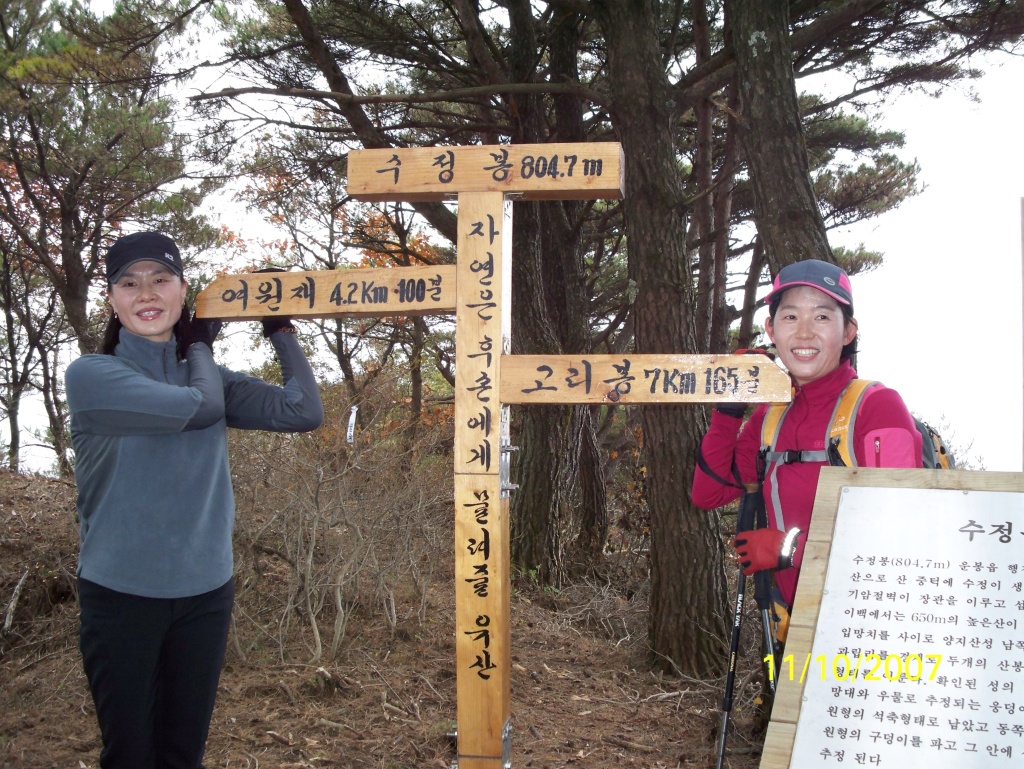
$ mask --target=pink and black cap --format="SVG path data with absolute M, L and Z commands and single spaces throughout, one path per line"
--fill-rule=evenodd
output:
M 776 275 L 771 292 L 765 297 L 765 303 L 770 304 L 786 290 L 798 286 L 808 286 L 819 290 L 831 297 L 841 304 L 849 307 L 852 313 L 852 289 L 849 277 L 840 267 L 821 260 L 803 260 L 786 266 Z
M 164 264 L 176 273 L 180 278 L 183 274 L 183 265 L 179 250 L 172 238 L 159 232 L 140 232 L 120 237 L 108 250 L 106 257 L 106 270 L 109 285 L 113 285 L 127 268 L 136 262 L 148 260 Z

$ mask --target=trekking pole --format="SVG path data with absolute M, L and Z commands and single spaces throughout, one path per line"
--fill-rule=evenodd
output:
M 759 571 L 754 574 L 754 582 L 755 588 L 754 597 L 761 616 L 763 637 L 762 642 L 765 656 L 772 656 L 768 666 L 768 673 L 765 677 L 770 695 L 773 699 L 776 692 L 776 676 L 778 669 L 780 647 L 776 637 L 775 629 L 779 621 L 772 598 L 772 577 L 769 571 Z M 751 500 L 751 526 L 760 529 L 768 526 L 766 505 L 761 491 L 766 471 L 766 452 L 762 449 L 757 458 L 758 492 L 755 499 Z
M 763 644 L 766 656 L 770 655 L 771 659 L 768 663 L 768 674 L 765 676 L 770 694 L 774 697 L 776 690 L 775 674 L 777 676 L 780 648 L 775 636 L 774 629 L 780 619 L 775 614 L 771 594 L 771 574 L 767 571 L 761 571 L 754 574 L 755 588 L 755 602 L 759 608 L 762 622 Z
M 716 769 L 722 769 L 724 758 L 726 736 L 732 707 L 733 694 L 739 649 L 740 634 L 745 600 L 746 578 L 740 566 L 737 582 L 737 590 L 730 643 L 728 668 L 722 707 L 722 717 L 718 741 Z M 757 500 L 760 494 L 756 492 L 746 492 L 742 498 L 737 516 L 736 533 L 749 530 L 753 526 Z

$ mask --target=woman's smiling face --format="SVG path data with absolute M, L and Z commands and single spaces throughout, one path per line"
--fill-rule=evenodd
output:
M 843 347 L 855 338 L 857 331 L 856 320 L 847 321 L 838 302 L 823 292 L 809 286 L 797 286 L 784 291 L 774 317 L 767 320 L 766 329 L 769 337 L 775 345 L 779 356 L 796 383 L 801 386 L 825 376 L 839 366 Z
M 110 288 L 108 295 L 110 303 L 123 327 L 133 334 L 159 342 L 170 341 L 173 337 L 173 329 L 181 315 L 187 287 L 184 281 L 172 270 L 165 265 L 155 261 L 145 260 L 130 265 Z

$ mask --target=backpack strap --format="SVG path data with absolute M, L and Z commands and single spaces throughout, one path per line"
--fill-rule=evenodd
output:
M 775 404 L 769 407 L 762 425 L 762 449 L 765 453 L 764 459 L 768 466 L 774 466 L 780 464 L 791 464 L 797 462 L 823 462 L 828 461 L 827 450 L 814 451 L 810 450 L 795 450 L 779 451 L 776 445 L 783 421 L 790 407 L 791 404 Z
M 734 459 L 731 469 L 735 482 L 723 478 L 713 471 L 703 454 L 702 447 L 698 447 L 697 463 L 702 471 L 719 484 L 740 489 L 746 489 L 741 479 L 739 469 Z
M 762 422 L 761 448 L 759 456 L 759 481 L 763 493 L 765 476 L 770 478 L 773 518 L 772 525 L 779 530 L 786 530 L 782 515 L 782 507 L 778 492 L 777 471 L 781 465 L 802 461 L 825 461 L 825 456 L 813 460 L 808 454 L 824 454 L 824 452 L 782 451 L 777 450 L 777 443 L 782 424 L 792 402 L 785 404 L 774 404 L 769 407 Z
M 790 404 L 772 404 L 768 409 L 765 415 L 762 425 L 762 445 L 773 449 L 783 419 Z
M 868 389 L 880 383 L 873 380 L 853 379 L 845 388 L 838 401 L 832 416 L 826 441 L 828 455 L 827 460 L 831 466 L 857 467 L 854 441 L 855 421 L 862 401 Z
M 857 467 L 853 440 L 856 415 L 867 390 L 878 382 L 871 380 L 852 379 L 837 399 L 825 436 L 825 450 L 778 450 L 777 443 L 783 421 L 791 404 L 774 404 L 767 410 L 762 427 L 762 454 L 772 481 L 771 485 L 776 528 L 786 530 L 781 517 L 782 504 L 778 496 L 777 472 L 779 466 L 799 462 L 825 462 L 834 466 Z

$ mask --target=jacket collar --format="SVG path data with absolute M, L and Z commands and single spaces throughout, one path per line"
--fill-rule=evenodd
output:
M 158 374 L 175 368 L 178 364 L 177 355 L 177 343 L 175 337 L 166 342 L 155 342 L 149 339 L 133 334 L 122 327 L 119 333 L 119 341 L 114 353 L 116 357 L 128 359 L 144 371 L 154 374 Z
M 835 369 L 828 374 L 802 386 L 797 385 L 792 379 L 793 396 L 799 395 L 814 403 L 822 401 L 834 402 L 851 380 L 857 378 L 857 373 L 849 360 L 843 360 Z

